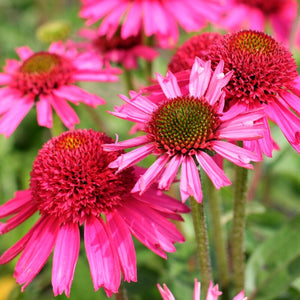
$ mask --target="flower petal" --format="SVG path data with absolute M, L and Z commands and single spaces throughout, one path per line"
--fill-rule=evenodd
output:
M 124 278 L 124 280 L 128 282 L 133 281 L 137 282 L 137 276 L 136 257 L 135 250 L 131 234 L 129 230 L 127 225 L 119 214 L 115 211 L 106 215 L 106 219 L 112 235 L 114 240 L 115 245 L 117 249 L 120 263 L 122 271 Z
M 78 224 L 74 223 L 64 224 L 59 230 L 57 237 L 56 244 L 53 257 L 52 281 L 54 296 L 61 294 L 65 291 L 65 293 L 69 298 L 70 294 L 70 290 L 74 275 L 76 265 L 78 258 L 80 247 L 80 236 L 79 231 Z
M 84 230 L 84 239 L 85 247 L 90 268 L 92 278 L 95 290 L 97 290 L 103 286 L 108 296 L 111 296 L 112 293 L 117 293 L 120 283 L 121 279 L 120 268 L 117 255 L 113 245 L 105 223 L 101 218 L 90 217 L 86 220 Z
M 42 126 L 49 128 L 52 128 L 53 124 L 52 113 L 51 105 L 49 99 L 50 98 L 46 95 L 41 94 L 40 97 L 39 101 L 36 103 L 37 115 L 37 120 L 39 125 Z
M 176 78 L 173 74 L 172 72 L 168 71 L 168 72 L 165 78 L 161 75 L 158 72 L 156 75 L 158 81 L 164 93 L 168 99 L 172 99 L 178 97 L 179 97 L 182 95 Z
M 182 162 L 181 170 L 180 189 L 181 198 L 184 203 L 190 195 L 191 196 L 194 197 L 197 202 L 201 203 L 202 201 L 203 196 L 201 187 L 201 183 L 199 175 L 199 172 L 194 162 L 192 157 L 188 156 L 185 156 Z
M 222 187 L 227 186 L 231 184 L 231 182 L 225 174 L 223 170 L 214 162 L 213 158 L 208 155 L 207 153 L 200 151 L 195 154 L 196 158 L 200 165 L 211 180 L 216 188 L 216 189 L 220 189 Z

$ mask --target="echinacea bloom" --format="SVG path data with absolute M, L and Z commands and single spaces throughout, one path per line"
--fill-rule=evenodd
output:
M 245 30 L 235 33 L 228 33 L 210 47 L 206 59 L 212 60 L 212 64 L 215 68 L 220 61 L 224 61 L 224 71 L 235 70 L 226 88 L 226 105 L 232 108 L 246 111 L 263 107 L 265 112 L 264 122 L 266 126 L 265 138 L 252 143 L 246 142 L 245 145 L 252 149 L 264 153 L 268 156 L 272 156 L 273 144 L 267 120 L 268 119 L 274 122 L 278 125 L 289 142 L 300 153 L 300 77 L 298 76 L 296 63 L 290 51 L 283 45 L 265 33 L 251 30 Z
M 120 171 L 140 161 L 151 154 L 158 155 L 157 159 L 138 180 L 132 191 L 143 193 L 153 182 L 158 181 L 159 188 L 168 190 L 181 165 L 180 189 L 182 201 L 186 200 L 189 196 L 193 196 L 198 202 L 202 202 L 202 194 L 199 173 L 196 163 L 205 171 L 217 189 L 232 184 L 224 172 L 215 162 L 212 155 L 218 154 L 236 164 L 246 168 L 252 168 L 250 161 L 257 161 L 257 155 L 232 143 L 223 140 L 227 138 L 231 141 L 242 140 L 251 140 L 261 138 L 264 128 L 261 123 L 256 121 L 263 116 L 263 112 L 259 110 L 240 114 L 230 111 L 223 113 L 224 101 L 225 94 L 222 90 L 231 78 L 232 72 L 223 73 L 223 63 L 222 61 L 212 73 L 210 61 L 205 62 L 197 57 L 191 71 L 188 88 L 188 93 L 180 89 L 176 78 L 170 70 L 165 78 L 157 73 L 157 79 L 164 94 L 160 103 L 156 103 L 138 93 L 131 92 L 131 100 L 124 96 L 119 96 L 127 103 L 123 109 L 111 113 L 116 116 L 143 124 L 144 135 L 112 144 L 104 145 L 104 149 L 108 151 L 114 151 L 138 146 L 142 146 L 121 156 L 109 166 Z
M 292 34 L 293 22 L 295 21 L 297 14 L 297 0 L 274 0 L 270 1 L 262 0 L 227 0 L 224 8 L 225 14 L 224 20 L 220 21 L 223 27 L 229 30 L 234 31 L 245 29 L 250 29 L 260 31 L 265 31 L 268 25 L 270 24 L 272 28 L 272 33 L 276 39 L 287 45 Z
M 4 134 L 7 137 L 11 135 L 32 107 L 36 104 L 38 125 L 50 128 L 52 127 L 52 108 L 54 109 L 66 127 L 73 130 L 75 124 L 79 124 L 79 118 L 67 101 L 77 104 L 81 102 L 92 107 L 106 103 L 103 99 L 96 95 L 89 93 L 74 84 L 78 81 L 102 81 L 106 82 L 119 80 L 115 73 L 120 73 L 120 70 L 111 68 L 103 69 L 102 64 L 98 57 L 91 53 L 78 54 L 74 47 L 67 48 L 61 42 L 51 43 L 48 51 L 36 52 L 35 54 L 28 46 L 20 47 L 16 51 L 21 60 L 8 60 L 4 69 L 5 73 L 0 73 L 0 86 L 5 86 L 0 88 L 0 134 Z
M 218 285 L 213 286 L 213 282 L 210 282 L 209 288 L 205 299 L 208 300 L 218 300 L 219 296 L 223 294 L 219 290 Z M 171 292 L 165 284 L 164 283 L 162 288 L 158 283 L 158 288 L 163 300 L 175 300 L 175 298 Z M 194 289 L 193 300 L 200 300 L 200 282 L 198 282 L 196 278 L 195 280 Z M 233 300 L 247 300 L 247 297 L 244 296 L 244 291 L 241 291 L 238 295 L 233 298 Z
M 191 1 L 171 0 L 154 0 L 150 1 L 146 0 L 82 0 L 82 7 L 79 16 L 87 20 L 86 25 L 88 26 L 102 19 L 102 21 L 99 27 L 99 34 L 111 37 L 121 25 L 121 37 L 125 39 L 131 36 L 137 35 L 142 31 L 146 36 L 150 36 L 154 35 L 159 38 L 168 39 L 174 44 L 177 41 L 179 33 L 177 23 L 178 23 L 188 32 L 198 30 L 205 25 L 207 20 L 218 20 L 220 12 L 220 1 L 216 0 L 195 0 Z
M 183 220 L 179 213 L 185 213 L 189 211 L 188 207 L 154 188 L 142 196 L 130 192 L 140 171 L 136 168 L 130 168 L 118 173 L 107 165 L 117 158 L 121 152 L 105 152 L 101 147 L 103 143 L 110 143 L 114 141 L 103 133 L 80 129 L 75 131 L 65 132 L 47 142 L 39 152 L 33 164 L 29 189 L 17 192 L 15 197 L 0 207 L 0 218 L 13 216 L 0 226 L 0 233 L 4 234 L 19 225 L 36 212 L 40 213 L 40 218 L 26 234 L 0 257 L 0 264 L 5 264 L 21 253 L 16 266 L 14 276 L 24 290 L 45 264 L 54 247 L 52 275 L 52 283 L 55 296 L 64 292 L 69 296 L 80 247 L 80 225 L 84 225 L 84 243 L 95 291 L 103 287 L 109 297 L 118 291 L 122 274 L 125 281 L 137 281 L 136 259 L 132 236 L 133 235 L 155 253 L 166 259 L 166 252 L 175 252 L 174 242 L 184 242 L 183 236 L 168 219 Z
M 182 44 L 173 56 L 167 68 L 174 73 L 189 69 L 191 69 L 196 57 L 202 58 L 206 55 L 209 48 L 214 42 L 221 38 L 221 34 L 213 32 L 206 32 L 196 35 L 190 38 Z
M 140 34 L 126 38 L 122 38 L 120 35 L 120 30 L 116 31 L 113 36 L 109 38 L 105 36 L 98 34 L 97 30 L 87 28 L 80 30 L 79 35 L 89 40 L 88 42 L 80 44 L 85 47 L 89 50 L 94 51 L 99 54 L 100 54 L 104 61 L 112 62 L 121 64 L 124 68 L 129 69 L 135 69 L 139 66 L 137 62 L 138 58 L 144 58 L 145 60 L 152 61 L 159 54 L 156 50 L 151 47 L 144 45 L 142 41 L 142 35 Z

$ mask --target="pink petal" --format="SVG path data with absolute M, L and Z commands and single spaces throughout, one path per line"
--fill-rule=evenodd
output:
M 249 169 L 253 169 L 253 165 L 249 164 L 251 160 L 254 161 L 259 161 L 259 157 L 258 155 L 247 150 L 230 143 L 222 141 L 214 141 L 214 143 L 213 150 L 217 152 L 217 153 L 235 164 Z
M 191 196 L 194 197 L 197 202 L 201 203 L 202 201 L 203 196 L 201 188 L 201 183 L 199 175 L 199 172 L 194 162 L 192 157 L 188 156 L 185 156 L 182 162 L 181 170 L 180 189 L 181 198 L 184 203 L 190 195 Z
M 99 82 L 97 81 L 104 82 L 117 82 L 119 79 L 113 72 L 108 69 L 108 70 L 97 71 L 83 70 L 78 71 L 74 74 L 72 75 L 72 79 L 75 81 L 94 81 Z
M 224 92 L 222 90 L 223 87 L 226 86 L 230 79 L 233 73 L 233 71 L 228 72 L 225 76 L 223 72 L 224 62 L 221 60 L 217 66 L 212 76 L 208 89 L 206 93 L 206 97 L 211 105 L 214 105 L 219 99 Z
M 49 47 L 49 52 L 52 53 L 58 54 L 61 55 L 65 55 L 66 47 L 61 41 L 57 41 L 59 42 L 53 42 Z
M 174 155 L 169 161 L 169 162 L 161 176 L 158 187 L 161 189 L 163 189 L 168 190 L 171 184 L 174 180 L 177 174 L 179 168 L 182 162 L 183 156 L 181 155 Z
M 7 222 L 3 223 L 0 223 L 0 234 L 2 234 L 6 233 L 10 231 L 25 221 L 37 211 L 37 208 L 35 203 L 31 203 L 31 204 L 26 207 L 25 207 L 17 214 L 11 218 L 5 221 Z
M 289 106 L 290 107 L 295 111 L 296 111 L 299 116 L 300 114 L 300 101 L 299 97 L 291 93 L 286 92 L 281 95 L 283 97 L 278 97 L 278 99 L 280 102 L 282 101 L 281 98 L 284 99 L 284 100 Z
M 114 240 L 118 253 L 120 263 L 122 271 L 124 278 L 124 280 L 128 282 L 133 281 L 137 282 L 137 276 L 136 257 L 135 250 L 133 242 L 130 231 L 128 230 L 128 226 L 116 211 L 113 212 L 106 215 L 107 223 Z
M 204 95 L 209 84 L 211 76 L 212 71 L 211 70 L 211 61 L 209 61 L 203 62 L 200 58 L 196 57 L 195 62 L 194 62 L 190 76 L 189 91 L 191 95 L 197 98 L 199 98 Z
M 105 151 L 116 151 L 120 150 L 134 147 L 143 145 L 149 143 L 149 140 L 147 136 L 145 135 L 141 136 L 139 136 L 131 139 L 120 142 L 113 143 L 109 144 L 103 144 L 102 146 Z
M 119 288 L 121 279 L 120 268 L 117 255 L 111 240 L 111 236 L 109 234 L 107 230 L 106 225 L 101 218 L 90 217 L 86 221 L 84 229 L 84 239 L 85 247 L 90 268 L 92 278 L 95 290 L 97 290 L 103 286 L 109 297 L 113 293 L 117 293 Z
M 26 246 L 32 235 L 35 231 L 40 225 L 39 225 L 43 220 L 41 217 L 36 223 L 28 232 L 25 236 L 24 236 L 10 248 L 3 253 L 0 258 L 0 264 L 5 264 L 12 260 L 14 258 L 22 251 L 23 251 Z
M 8 138 L 15 130 L 33 106 L 34 104 L 34 99 L 29 96 L 25 96 L 25 97 L 21 99 L 10 108 L 3 116 L 0 121 L 0 133 L 4 134 Z
M 156 75 L 158 81 L 164 93 L 168 99 L 172 99 L 178 97 L 179 97 L 182 95 L 176 78 L 173 74 L 172 72 L 168 71 L 168 72 L 165 78 L 161 75 L 158 72 Z
M 55 218 L 51 217 L 44 217 L 37 227 L 35 229 L 27 243 L 17 263 L 15 270 L 14 277 L 16 277 L 16 281 L 21 285 L 24 284 L 21 289 L 23 292 L 26 287 L 33 279 L 41 269 L 44 265 L 50 254 L 54 246 L 58 231 L 59 227 L 59 222 Z
M 0 115 L 2 115 L 4 114 L 21 101 L 23 96 L 19 91 L 12 89 L 8 87 L 3 87 L 5 88 L 0 88 L 0 96 L 1 102 L 0 111 Z
M 76 265 L 78 258 L 80 247 L 80 236 L 78 224 L 74 223 L 64 224 L 59 230 L 57 237 L 56 244 L 53 256 L 52 281 L 54 296 L 61 295 L 65 290 L 65 293 L 69 298 L 70 294 L 70 290 L 74 275 Z
M 201 288 L 200 282 L 196 281 L 198 280 L 196 278 L 194 281 L 194 289 L 193 300 L 200 300 L 200 293 L 201 291 L 200 286 Z
M 200 165 L 211 180 L 216 188 L 216 189 L 220 189 L 222 187 L 227 186 L 231 184 L 231 182 L 225 174 L 223 170 L 216 164 L 212 157 L 211 157 L 206 153 L 202 151 L 199 151 L 195 156 Z
M 247 300 L 247 298 L 245 298 L 245 294 L 244 291 L 241 291 L 240 293 L 233 298 L 233 300 Z
M 149 207 L 145 205 L 141 204 L 136 200 L 132 200 L 125 206 L 120 207 L 118 211 L 122 218 L 128 225 L 133 235 L 152 251 L 162 257 L 166 259 L 166 254 L 162 251 L 170 252 L 174 252 L 175 248 L 173 245 L 176 241 L 181 242 L 185 241 L 180 232 L 176 228 L 176 226 L 158 213 Z
M 125 168 L 129 167 L 133 165 L 142 160 L 149 155 L 155 150 L 155 146 L 152 144 L 148 144 L 141 147 L 131 151 L 118 157 L 118 159 L 114 161 L 109 164 L 109 168 L 117 168 L 118 166 L 118 172 Z
M 29 205 L 31 205 L 32 198 L 30 189 L 26 189 L 28 190 L 18 191 L 15 193 L 15 197 L 11 199 L 2 205 L 0 207 L 0 218 L 3 218 L 21 211 Z
M 218 300 L 218 296 L 222 295 L 222 292 L 219 291 L 218 285 L 213 286 L 213 282 L 211 280 L 207 294 L 206 300 Z
M 163 299 L 164 300 L 175 300 L 174 296 L 173 295 L 166 285 L 164 283 L 163 285 L 163 289 L 158 283 L 157 286 L 161 295 Z
M 142 11 L 141 3 L 139 2 L 132 2 L 131 6 L 123 23 L 121 31 L 121 36 L 124 40 L 130 36 L 134 36 L 138 34 L 141 28 L 141 18 L 137 17 L 135 17 L 140 15 Z
M 12 78 L 10 74 L 2 73 L 0 73 L 0 85 L 6 85 L 10 83 L 11 82 L 11 78 Z
M 24 61 L 33 55 L 35 53 L 27 46 L 22 46 L 24 47 L 20 47 L 16 49 L 16 51 L 18 55 L 21 59 L 23 61 Z
M 165 154 L 161 156 L 147 169 L 147 170 L 144 174 L 140 176 L 140 177 L 131 191 L 132 193 L 135 192 L 139 192 L 140 190 L 140 194 L 142 194 L 155 181 L 162 172 L 166 165 L 169 159 L 169 155 Z
M 49 95 L 49 99 L 51 96 L 51 103 L 54 109 L 66 127 L 70 129 L 74 129 L 75 124 L 79 124 L 80 122 L 79 118 L 75 112 L 71 107 L 65 100 L 54 95 Z
M 51 101 L 52 97 L 49 99 L 48 95 L 41 94 L 40 97 L 39 101 L 36 103 L 37 115 L 37 120 L 39 125 L 42 126 L 49 128 L 52 128 L 53 125 L 52 112 L 50 101 Z
M 82 102 L 93 107 L 95 107 L 98 105 L 105 104 L 105 100 L 94 94 L 91 94 L 82 89 L 78 87 L 73 85 L 67 85 L 69 86 L 64 85 L 66 86 L 61 86 L 60 88 L 53 91 L 54 95 L 58 96 L 58 97 L 66 99 L 77 104 L 80 102 Z

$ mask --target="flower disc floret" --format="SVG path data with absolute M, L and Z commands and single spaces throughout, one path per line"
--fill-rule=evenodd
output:
M 102 143 L 111 143 L 114 141 L 104 134 L 92 131 L 78 130 L 77 131 L 64 133 L 57 138 L 50 140 L 40 151 L 33 165 L 33 169 L 31 173 L 31 182 L 30 186 L 32 193 L 32 198 L 41 213 L 47 215 L 52 215 L 62 220 L 62 222 L 79 222 L 80 224 L 90 216 L 98 216 L 111 210 L 115 207 L 121 205 L 126 200 L 126 196 L 134 184 L 135 179 L 132 168 L 126 170 L 115 175 L 114 170 L 107 167 L 109 163 L 118 157 L 119 152 L 104 152 L 101 147 Z
M 215 67 L 220 60 L 224 60 L 224 71 L 235 70 L 227 88 L 227 99 L 233 101 L 231 104 L 241 102 L 250 107 L 263 103 L 267 104 L 273 101 L 275 96 L 283 90 L 290 86 L 297 77 L 296 64 L 290 52 L 281 44 L 265 33 L 251 30 L 246 30 L 235 33 L 226 35 L 211 47 L 206 58 L 212 60 L 212 63 Z
M 37 96 L 41 94 L 46 94 L 50 92 L 54 89 L 58 89 L 60 86 L 67 85 L 73 83 L 72 76 L 73 71 L 74 73 L 74 68 L 71 62 L 67 59 L 63 58 L 56 54 L 47 52 L 39 52 L 34 54 L 24 61 L 19 70 L 15 72 L 13 80 L 11 82 L 10 87 L 17 89 L 21 91 L 25 94 L 33 93 Z
M 215 133 L 220 123 L 218 115 L 214 109 L 207 101 L 204 97 L 198 98 L 191 96 L 186 96 L 168 100 L 159 106 L 157 110 L 153 113 L 152 117 L 145 130 L 154 142 L 158 151 L 163 152 L 167 151 L 170 155 L 182 153 L 183 154 L 189 153 L 191 154 L 202 148 L 206 150 L 210 148 L 210 140 L 215 137 Z

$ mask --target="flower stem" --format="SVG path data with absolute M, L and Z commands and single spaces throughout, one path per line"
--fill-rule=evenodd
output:
M 236 179 L 235 183 L 234 198 L 233 226 L 232 229 L 232 253 L 233 271 L 235 291 L 239 292 L 244 289 L 245 273 L 244 275 L 245 269 L 244 240 L 246 216 L 245 212 L 246 206 L 246 198 L 247 180 L 248 170 L 242 167 L 236 166 L 235 173 Z
M 218 282 L 220 283 L 221 289 L 223 293 L 223 299 L 226 290 L 228 290 L 229 278 L 228 258 L 227 256 L 226 245 L 224 237 L 224 231 L 221 222 L 221 203 L 220 198 L 215 188 L 212 183 L 206 175 L 206 180 L 207 194 L 210 211 L 210 214 L 212 223 L 212 227 L 213 233 L 212 233 L 215 250 L 219 276 L 218 277 Z
M 123 73 L 124 77 L 127 90 L 127 91 L 132 90 L 134 90 L 134 86 L 132 76 L 132 74 L 129 69 L 123 68 Z
M 151 82 L 152 75 L 153 71 L 153 65 L 152 61 L 150 61 L 146 60 L 145 65 L 145 71 L 144 69 L 145 78 L 148 84 L 152 83 Z M 151 37 L 144 36 L 144 41 L 145 45 L 152 47 L 154 46 L 154 36 L 149 36 Z
M 61 120 L 58 115 L 54 112 L 53 115 L 53 125 L 51 129 L 50 128 L 52 137 L 58 136 L 59 135 L 63 132 L 65 131 L 63 124 Z
M 201 290 L 202 288 L 201 294 L 206 295 L 208 290 L 209 284 L 212 279 L 212 274 L 210 261 L 208 241 L 208 236 L 203 204 L 199 203 L 193 198 L 191 197 L 190 203 L 193 222 L 195 232 L 195 236 L 197 249 L 197 253 L 199 264 L 201 279 Z
M 127 293 L 125 288 L 123 284 L 120 285 L 117 295 L 116 293 L 115 296 L 115 300 L 128 300 Z

